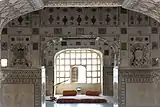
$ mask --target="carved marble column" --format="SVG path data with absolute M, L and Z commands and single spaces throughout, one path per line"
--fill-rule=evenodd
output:
M 104 67 L 103 70 L 103 95 L 109 96 L 113 96 L 113 67 Z
M 113 74 L 113 97 L 116 104 L 119 104 L 118 100 L 119 98 L 118 94 L 119 90 L 119 85 L 118 87 L 119 81 L 118 82 L 119 78 L 119 74 L 120 60 L 120 42 L 119 37 L 117 37 L 117 41 L 110 46 L 112 47 L 114 54 L 114 59 Z
M 1 60 L 0 63 L 0 107 L 2 107 L 2 96 L 1 98 L 2 92 L 2 84 L 1 83 L 3 80 L 4 79 L 3 74 L 1 71 Z M 0 60 L 1 58 L 1 41 L 0 43 Z M 1 40 L 1 35 L 0 37 L 0 42 Z M 2 31 L 1 29 L 0 32 Z

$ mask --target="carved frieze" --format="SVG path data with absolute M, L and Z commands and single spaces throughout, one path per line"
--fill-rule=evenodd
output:
M 120 1 L 118 0 L 64 0 L 66 1 L 62 0 L 53 0 L 55 1 L 51 0 L 43 0 L 45 5 L 45 7 L 78 7 L 76 6 L 80 7 L 78 6 L 83 7 L 109 7 L 113 6 L 111 7 L 115 6 L 113 7 L 117 6 L 120 6 Z
M 69 8 L 63 7 L 59 8 L 55 8 L 51 7 L 53 8 L 45 8 L 40 12 L 43 14 L 41 18 L 42 22 L 40 23 L 43 24 L 45 26 L 69 26 L 92 26 L 90 25 L 94 26 L 97 25 L 101 26 L 105 25 L 110 26 L 115 26 L 119 25 L 118 13 L 119 9 L 118 7 L 111 8 L 107 7 L 95 8 L 94 7 L 86 8 L 79 7 Z
M 58 35 L 63 33 L 62 31 L 64 26 L 81 26 L 81 28 L 76 28 L 82 31 L 78 33 L 78 31 L 77 30 L 77 34 L 85 34 L 84 30 L 83 32 L 84 26 L 89 27 L 93 26 L 97 27 L 98 25 L 99 29 L 99 34 L 102 35 L 107 34 L 106 30 L 99 27 L 105 27 L 103 26 L 111 27 L 115 27 L 120 26 L 120 23 L 123 23 L 123 25 L 134 26 L 149 26 L 153 24 L 149 22 L 154 22 L 154 20 L 147 16 L 143 14 L 132 11 L 129 11 L 123 8 L 119 7 L 99 7 L 101 8 L 89 7 L 85 8 L 79 7 L 75 7 L 71 8 L 67 7 L 58 7 L 60 8 L 52 7 L 47 7 L 42 10 L 40 10 L 23 15 L 18 17 L 10 22 L 8 26 L 13 27 L 19 27 L 17 26 L 26 27 L 32 27 L 35 29 L 34 27 L 39 27 L 43 26 L 48 27 L 55 27 L 54 30 L 54 35 L 53 33 L 49 33 L 49 31 L 47 30 L 43 33 L 48 36 Z M 124 27 L 125 28 L 121 28 L 121 34 L 125 34 L 129 33 L 127 31 L 128 29 Z M 121 15 L 124 17 L 128 17 L 128 19 L 126 21 L 122 22 L 120 21 L 122 20 Z M 72 31 L 68 31 L 68 34 L 72 34 Z M 126 11 L 125 15 L 122 11 L 120 10 Z M 90 32 L 90 34 L 94 34 L 94 32 Z M 114 32 L 112 31 L 112 33 L 116 33 Z M 35 32 L 34 32 L 34 33 L 38 34 Z

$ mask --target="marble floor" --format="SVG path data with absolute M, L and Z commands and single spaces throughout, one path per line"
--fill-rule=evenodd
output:
M 93 107 L 119 107 L 117 106 L 112 104 L 104 103 L 73 103 L 75 104 L 70 103 L 64 104 L 59 104 L 51 102 L 46 102 L 47 106 L 48 107 L 88 107 L 86 106 Z
M 113 98 L 108 96 L 106 96 L 108 100 L 108 103 L 70 103 L 60 104 L 53 102 L 51 102 L 47 101 L 46 103 L 46 107 L 88 107 L 86 106 L 91 107 L 118 107 L 118 105 L 116 104 L 114 104 Z M 51 97 L 47 96 L 46 99 L 49 99 Z M 58 96 L 59 95 L 55 96 L 58 97 Z

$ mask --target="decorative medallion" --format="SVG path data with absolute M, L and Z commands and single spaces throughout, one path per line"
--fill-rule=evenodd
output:
M 135 44 L 131 45 L 130 51 L 131 53 L 131 57 L 130 62 L 132 67 L 136 67 L 140 68 L 144 67 L 148 67 L 149 61 L 149 53 L 148 44 L 136 43 L 138 44 Z
M 18 43 L 14 45 L 13 46 L 11 50 L 13 53 L 12 66 L 25 67 L 29 67 L 30 65 L 28 59 L 26 58 L 28 53 L 28 49 L 27 46 L 21 43 Z

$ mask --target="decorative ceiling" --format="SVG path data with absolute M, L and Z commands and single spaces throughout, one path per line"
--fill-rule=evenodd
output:
M 5 25 L 7 23 L 11 20 L 15 18 L 24 14 L 26 14 L 33 11 L 41 9 L 44 7 L 43 2 L 40 0 L 1 0 L 0 3 L 0 30 L 2 30 L 1 27 L 2 29 Z
M 145 14 L 155 19 L 159 22 L 160 22 L 160 0 L 125 0 L 122 5 L 122 7 L 127 9 L 139 12 L 143 14 Z
M 114 7 L 121 6 L 124 8 L 142 13 L 147 15 L 155 19 L 160 22 L 160 0 L 0 0 L 0 31 L 3 27 L 3 26 L 11 20 L 21 15 L 26 14 L 30 12 L 42 9 L 45 7 Z

